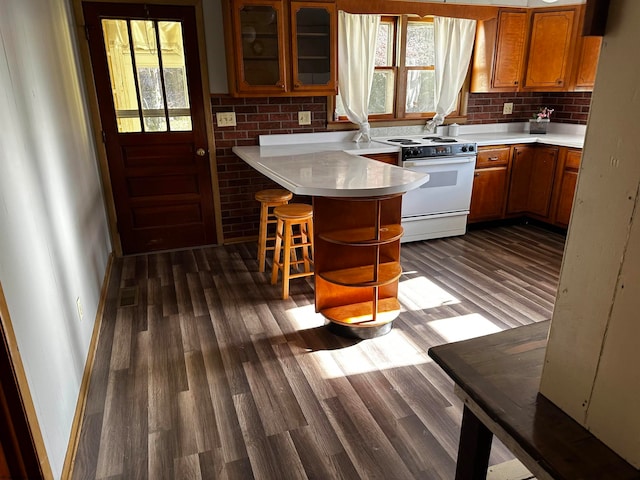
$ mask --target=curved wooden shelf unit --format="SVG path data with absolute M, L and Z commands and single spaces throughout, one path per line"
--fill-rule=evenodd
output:
M 374 287 L 388 284 L 398 280 L 402 272 L 400 262 L 388 262 L 380 264 L 376 275 L 375 265 L 367 265 L 345 269 L 322 272 L 318 274 L 325 280 L 334 284 L 349 287 Z
M 342 324 L 346 326 L 369 327 L 378 327 L 387 323 L 395 319 L 400 314 L 400 304 L 396 298 L 385 298 L 378 301 L 375 321 L 373 314 L 374 302 L 372 301 L 352 304 L 324 309 L 320 311 L 326 318 L 335 323 Z
M 379 238 L 377 238 L 377 233 L 375 227 L 371 227 L 348 229 L 326 232 L 319 235 L 320 238 L 334 244 L 353 246 L 372 246 L 390 243 L 400 239 L 403 233 L 402 225 L 394 224 L 389 225 L 382 225 L 380 229 Z
M 364 339 L 377 337 L 388 333 L 392 327 L 393 320 L 399 315 L 400 307 L 397 297 L 399 279 L 402 272 L 400 261 L 400 242 L 403 232 L 401 224 L 401 193 L 374 197 L 356 197 L 350 198 L 314 197 L 314 225 L 315 235 L 314 254 L 316 311 L 322 313 L 329 321 L 328 329 L 339 335 Z

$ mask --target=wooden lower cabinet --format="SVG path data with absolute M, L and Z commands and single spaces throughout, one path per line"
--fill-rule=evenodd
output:
M 510 146 L 500 145 L 479 147 L 472 193 L 470 212 L 468 219 L 469 223 L 497 220 L 522 216 L 529 216 L 535 219 L 565 228 L 569 225 L 582 151 L 578 149 L 540 145 L 518 145 Z
M 479 147 L 474 177 L 470 211 L 467 221 L 472 222 L 495 220 L 502 218 L 504 214 L 508 183 L 509 163 L 511 148 L 507 146 Z
M 361 155 L 364 157 L 372 159 L 388 164 L 394 165 L 398 166 L 400 161 L 399 158 L 399 153 L 395 152 L 387 152 L 383 153 L 376 153 Z
M 565 159 L 558 185 L 557 202 L 555 212 L 554 224 L 564 227 L 568 227 L 571 215 L 575 192 L 577 184 L 578 174 L 581 159 L 582 151 L 578 149 L 569 149 L 566 153 Z
M 507 214 L 526 213 L 543 219 L 548 219 L 551 213 L 551 204 L 558 154 L 558 147 L 532 145 L 532 146 L 515 146 L 512 158 L 512 168 L 507 209 Z

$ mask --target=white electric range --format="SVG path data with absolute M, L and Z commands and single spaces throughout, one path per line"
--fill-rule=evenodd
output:
M 418 188 L 404 194 L 402 204 L 402 223 L 404 230 L 403 242 L 423 240 L 465 234 L 470 205 L 476 158 L 477 144 L 459 141 L 455 138 L 432 135 L 420 135 L 418 136 L 403 136 L 380 138 L 373 138 L 374 141 L 390 145 L 398 145 L 401 149 L 398 158 L 398 166 L 416 171 L 429 174 L 429 181 Z

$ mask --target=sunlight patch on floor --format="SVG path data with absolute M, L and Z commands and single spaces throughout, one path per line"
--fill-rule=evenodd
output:
M 299 329 L 308 329 L 324 325 L 326 320 L 324 316 L 320 313 L 316 313 L 314 304 L 310 304 L 305 306 L 297 307 L 286 310 L 286 314 L 290 321 Z
M 423 364 L 431 361 L 426 352 L 419 349 L 407 338 L 401 329 L 392 329 L 389 333 L 381 337 L 364 341 L 368 342 L 366 350 L 360 347 L 357 341 L 353 345 L 331 350 L 321 350 L 308 353 L 313 356 L 322 372 L 322 377 L 326 379 L 362 374 L 408 366 Z
M 353 344 L 334 349 L 321 350 L 308 352 L 314 359 L 321 371 L 323 378 L 334 378 L 427 363 L 431 361 L 426 351 L 417 348 L 409 335 L 395 326 L 387 335 L 369 340 L 365 340 L 368 344 L 366 349 L 361 347 L 359 341 L 355 340 Z M 480 314 L 476 313 L 431 321 L 425 323 L 448 342 L 463 340 L 502 331 L 502 330 Z M 423 290 L 425 294 L 422 302 L 416 308 L 422 309 L 447 304 L 460 302 L 455 298 L 422 276 L 402 283 L 413 282 L 410 287 L 404 286 L 414 295 L 417 290 Z M 323 315 L 316 313 L 314 304 L 290 309 L 286 313 L 293 325 L 300 330 L 317 328 L 325 325 L 326 321 Z
M 480 314 L 475 313 L 473 314 L 464 315 L 438 320 L 431 321 L 426 324 L 434 330 L 448 342 L 452 342 L 464 340 L 503 331 L 500 328 Z
M 408 310 L 423 310 L 448 305 L 460 303 L 460 300 L 422 275 L 407 280 L 399 281 L 399 287 L 398 298 L 402 305 Z

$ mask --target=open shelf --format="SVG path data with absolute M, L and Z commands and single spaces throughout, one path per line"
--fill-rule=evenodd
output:
M 378 301 L 378 307 L 375 322 L 373 319 L 373 301 L 350 304 L 321 310 L 321 313 L 328 319 L 333 322 L 350 326 L 367 327 L 376 327 L 387 323 L 393 320 L 399 315 L 400 309 L 400 304 L 396 298 L 385 298 Z
M 351 287 L 371 287 L 385 285 L 398 280 L 402 272 L 400 262 L 388 262 L 379 264 L 377 279 L 375 277 L 375 265 L 367 265 L 344 269 L 329 271 L 318 273 L 323 279 L 334 284 Z
M 397 224 L 392 224 L 388 225 L 382 225 L 380 229 L 380 239 L 376 238 L 376 231 L 375 227 L 369 227 L 339 230 L 326 232 L 319 235 L 320 238 L 334 244 L 353 246 L 367 246 L 380 245 L 393 242 L 400 239 L 403 233 L 403 229 L 401 225 Z

